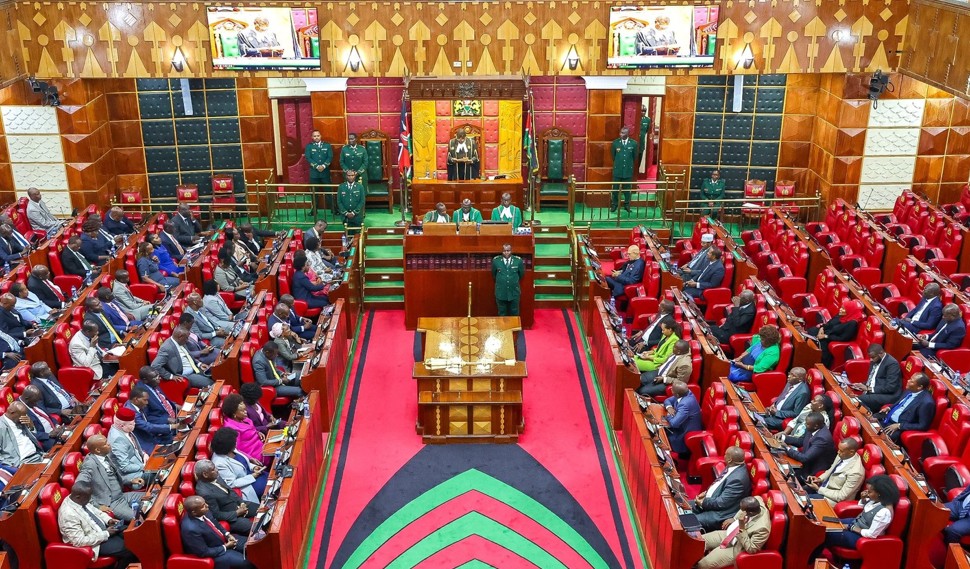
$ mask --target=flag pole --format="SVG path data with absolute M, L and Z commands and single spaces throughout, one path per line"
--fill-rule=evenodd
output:
M 411 135 L 407 112 L 409 75 L 405 75 L 404 80 L 405 89 L 402 93 L 401 106 L 401 122 L 400 127 L 398 164 L 400 179 L 400 197 L 401 219 L 395 222 L 395 226 L 402 227 L 408 225 L 409 202 L 410 194 L 408 190 L 411 174 L 413 170 L 413 157 L 411 151 Z
M 530 217 L 529 223 L 530 227 L 541 225 L 541 221 L 535 219 L 535 214 L 538 197 L 536 191 L 536 181 L 537 177 L 532 165 L 532 158 L 529 158 L 528 171 L 529 175 Z M 528 92 L 529 114 L 532 131 L 530 134 L 530 147 L 529 154 L 535 158 L 538 167 L 537 143 L 536 142 L 536 126 L 534 114 L 534 100 L 532 88 L 529 87 Z

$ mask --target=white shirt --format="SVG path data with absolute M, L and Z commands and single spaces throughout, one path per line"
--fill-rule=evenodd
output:
M 884 355 L 883 358 L 874 366 L 873 366 L 868 378 L 866 384 L 870 391 L 874 389 L 876 376 L 881 365 L 885 359 Z
M 438 214 L 436 214 L 436 217 L 435 222 L 440 223 L 446 223 L 450 221 L 446 215 Z
M 45 377 L 36 377 L 40 381 L 50 389 L 58 400 L 62 408 L 70 408 L 72 403 L 69 398 L 67 400 L 62 393 L 67 393 L 63 388 L 54 385 Z
M 22 426 L 14 422 L 4 415 L 2 419 L 7 422 L 12 433 L 17 443 L 19 455 L 22 460 L 24 460 L 33 455 L 38 453 L 38 449 L 32 440 L 23 433 Z
M 932 299 L 924 299 L 919 303 L 919 307 L 911 317 L 910 315 L 910 320 L 917 321 L 921 316 L 928 306 L 932 301 Z
M 184 374 L 192 373 L 196 373 L 195 369 L 199 369 L 199 367 L 193 360 L 191 355 L 185 347 L 175 342 L 174 342 L 179 352 L 182 364 Z
M 710 497 L 714 495 L 716 491 L 733 472 L 742 465 L 736 465 L 730 467 L 726 469 L 723 475 L 718 479 L 714 481 L 708 489 L 705 495 L 705 498 Z
M 791 387 L 779 396 L 774 405 L 776 409 L 781 409 L 783 405 L 787 399 L 798 387 L 797 385 Z
M 874 518 L 869 528 L 861 530 L 861 536 L 868 538 L 876 538 L 882 536 L 888 528 L 892 521 L 893 517 L 892 509 L 888 507 L 883 507 L 880 511 L 876 513 Z M 869 501 L 863 508 L 863 513 L 881 506 L 880 502 Z

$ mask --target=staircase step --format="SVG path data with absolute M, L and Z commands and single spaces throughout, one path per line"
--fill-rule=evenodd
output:
M 545 285 L 539 286 L 538 284 L 535 288 L 536 295 L 551 295 L 562 294 L 572 296 L 572 284 L 567 282 L 565 283 L 560 283 L 553 285 Z
M 396 237 L 394 238 L 402 239 L 405 232 L 405 227 L 367 227 L 367 239 L 376 238 L 387 238 Z
M 374 245 L 370 243 L 365 243 L 365 252 L 368 264 L 371 260 L 378 259 L 392 259 L 403 260 L 403 245 L 399 244 L 395 245 Z
M 403 272 L 403 258 L 372 258 L 368 257 L 366 261 L 366 272 L 369 272 L 374 269 L 378 269 L 382 271 L 387 269 L 398 268 Z
M 548 258 L 565 258 L 568 265 L 570 254 L 570 246 L 568 241 L 564 244 L 536 244 L 536 257 L 545 259 Z
M 364 276 L 364 283 L 373 283 L 396 282 L 403 284 L 403 276 L 400 272 L 396 273 L 386 273 L 384 268 L 378 268 L 372 269 L 369 267 Z
M 364 289 L 365 299 L 369 298 L 376 294 L 382 296 L 395 295 L 395 296 L 399 295 L 403 296 L 404 292 L 404 287 L 403 283 L 366 283 Z
M 540 280 L 549 281 L 570 282 L 572 277 L 571 271 L 567 270 L 548 270 L 545 268 L 536 268 L 534 271 L 534 276 L 536 284 Z
M 571 308 L 573 305 L 573 296 L 570 294 L 553 294 L 537 293 L 535 296 L 535 306 L 538 308 Z
M 369 309 L 404 309 L 404 299 L 403 295 L 385 295 L 381 296 L 369 295 L 364 298 L 364 305 Z

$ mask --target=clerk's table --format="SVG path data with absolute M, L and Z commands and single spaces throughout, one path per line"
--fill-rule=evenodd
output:
M 424 443 L 515 443 L 524 428 L 524 419 L 522 415 L 523 381 L 527 374 L 525 362 L 516 360 L 514 333 L 522 330 L 519 317 L 465 317 L 461 318 L 419 318 L 417 330 L 423 335 L 423 360 L 415 364 L 413 375 L 416 380 L 418 403 L 417 431 Z

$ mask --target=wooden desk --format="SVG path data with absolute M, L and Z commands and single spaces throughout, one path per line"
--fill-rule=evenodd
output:
M 241 380 L 239 357 L 243 345 L 248 338 L 251 326 L 257 322 L 259 310 L 264 306 L 267 291 L 260 291 L 256 296 L 243 321 L 247 323 L 240 334 L 236 338 L 227 337 L 226 342 L 221 349 L 219 354 L 210 369 L 212 379 L 220 380 L 238 390 Z
M 665 291 L 671 288 L 682 290 L 684 281 L 682 277 L 677 273 L 673 272 L 672 262 L 676 261 L 671 257 L 670 261 L 664 260 L 664 255 L 669 253 L 668 249 L 661 241 L 661 236 L 649 230 L 645 230 L 641 232 L 650 255 L 645 255 L 645 258 L 651 258 L 659 264 L 661 280 L 660 285 L 661 291 Z
M 767 304 L 776 315 L 778 319 L 778 326 L 787 330 L 791 335 L 793 343 L 793 352 L 792 367 L 812 368 L 821 359 L 821 351 L 819 345 L 807 339 L 804 333 L 803 322 L 793 312 L 791 308 L 780 299 L 769 283 L 752 276 L 750 280 L 756 292 L 764 296 Z
M 734 291 L 737 283 L 741 283 L 751 277 L 757 276 L 758 272 L 758 267 L 754 264 L 741 245 L 738 244 L 722 224 L 716 223 L 711 225 L 715 230 L 716 238 L 722 240 L 725 245 L 725 249 L 724 253 L 732 255 L 735 266 L 733 276 L 733 280 L 728 286 Z
M 326 416 L 325 423 L 328 431 L 335 413 L 335 406 L 342 392 L 349 358 L 349 339 L 345 323 L 347 319 L 346 304 L 344 299 L 336 300 L 329 327 L 324 331 L 319 327 L 323 322 L 318 320 L 318 336 L 313 340 L 316 342 L 323 338 L 323 343 L 317 356 L 313 356 L 307 374 L 300 380 L 303 388 L 306 392 L 316 391 L 321 399 L 321 407 Z M 316 365 L 312 365 L 315 359 Z
M 472 314 L 479 316 L 493 316 L 497 314 L 494 290 L 495 284 L 491 271 L 492 258 L 501 254 L 503 244 L 511 244 L 515 255 L 521 257 L 525 264 L 525 274 L 521 281 L 520 317 L 524 328 L 531 328 L 534 317 L 533 261 L 535 252 L 535 240 L 533 235 L 494 236 L 477 235 L 427 236 L 423 235 L 404 235 L 405 322 L 408 330 L 415 329 L 419 317 L 459 317 L 468 313 L 468 283 L 472 284 Z
M 771 213 L 775 218 L 781 220 L 785 224 L 786 228 L 792 231 L 800 241 L 806 245 L 809 255 L 809 261 L 806 274 L 796 275 L 795 276 L 805 277 L 814 279 L 816 275 L 820 274 L 823 269 L 831 265 L 831 259 L 827 251 L 811 236 L 805 231 L 804 227 L 794 222 L 791 218 L 776 207 L 772 207 Z
M 959 543 L 949 544 L 947 550 L 947 554 L 944 569 L 970 569 L 970 555 Z
M 142 333 L 138 334 L 137 341 L 126 350 L 118 359 L 119 368 L 125 370 L 136 376 L 142 367 L 149 364 L 148 355 L 149 340 L 152 334 L 159 330 L 163 318 L 170 313 L 176 300 L 181 297 L 185 289 L 185 283 L 181 283 L 171 291 L 169 296 L 162 305 L 158 314 Z
M 415 364 L 413 372 L 417 387 L 418 413 L 416 428 L 424 443 L 515 443 L 525 426 L 522 416 L 523 380 L 527 375 L 525 362 L 516 361 L 513 332 L 521 330 L 518 317 L 478 318 L 420 318 L 417 331 L 424 332 L 424 360 Z
M 495 180 L 478 180 L 450 181 L 415 178 L 411 183 L 411 193 L 413 221 L 420 221 L 428 211 L 434 210 L 438 201 L 445 204 L 449 214 L 460 207 L 461 202 L 465 199 L 470 199 L 474 207 L 480 211 L 485 219 L 490 219 L 491 210 L 500 204 L 502 194 L 507 193 L 511 194 L 513 204 L 524 208 L 525 185 L 521 178 L 515 178 Z
M 624 389 L 637 389 L 640 385 L 640 374 L 632 362 L 628 365 L 623 361 L 612 325 L 601 298 L 594 300 L 596 311 L 590 333 L 589 343 L 593 369 L 598 386 L 604 400 L 612 429 L 622 429 L 622 417 L 624 401 Z
M 730 371 L 730 362 L 722 351 L 716 338 L 708 337 L 706 333 L 708 326 L 702 314 L 695 314 L 690 304 L 679 289 L 671 289 L 675 305 L 679 306 L 684 316 L 690 324 L 693 338 L 700 346 L 702 354 L 701 391 L 706 390 L 711 384 L 719 382 L 721 378 L 726 378 Z
M 585 334 L 589 337 L 593 326 L 594 318 L 598 318 L 594 301 L 598 298 L 607 303 L 611 297 L 611 291 L 601 273 L 601 262 L 596 250 L 586 236 L 579 235 L 574 233 L 571 256 L 573 260 L 573 279 L 575 294 L 575 307 L 581 317 Z
M 336 303 L 340 298 L 344 300 L 343 312 L 345 313 L 344 324 L 347 329 L 346 334 L 350 339 L 354 336 L 360 312 L 363 305 L 363 274 L 364 252 L 360 242 L 360 235 L 355 235 L 348 248 L 348 257 L 344 265 L 344 272 L 343 281 L 337 289 L 329 292 L 328 297 L 332 303 Z
M 281 243 L 274 256 L 273 254 L 275 241 L 271 241 L 260 253 L 260 263 L 257 270 L 259 275 L 253 286 L 253 291 L 258 293 L 264 291 L 271 293 L 278 299 L 279 295 L 278 283 L 280 276 L 280 267 L 284 260 L 285 255 L 290 251 L 290 244 L 292 240 L 292 235 L 288 235 Z M 264 260 L 267 253 L 271 255 L 268 263 Z
M 868 313 L 872 314 L 880 320 L 885 336 L 884 346 L 886 351 L 899 361 L 903 361 L 913 350 L 913 340 L 905 335 L 903 328 L 894 328 L 890 320 L 883 311 L 881 305 L 877 304 L 867 291 L 848 278 L 844 273 L 833 270 L 837 283 L 845 285 L 855 299 L 863 303 Z

